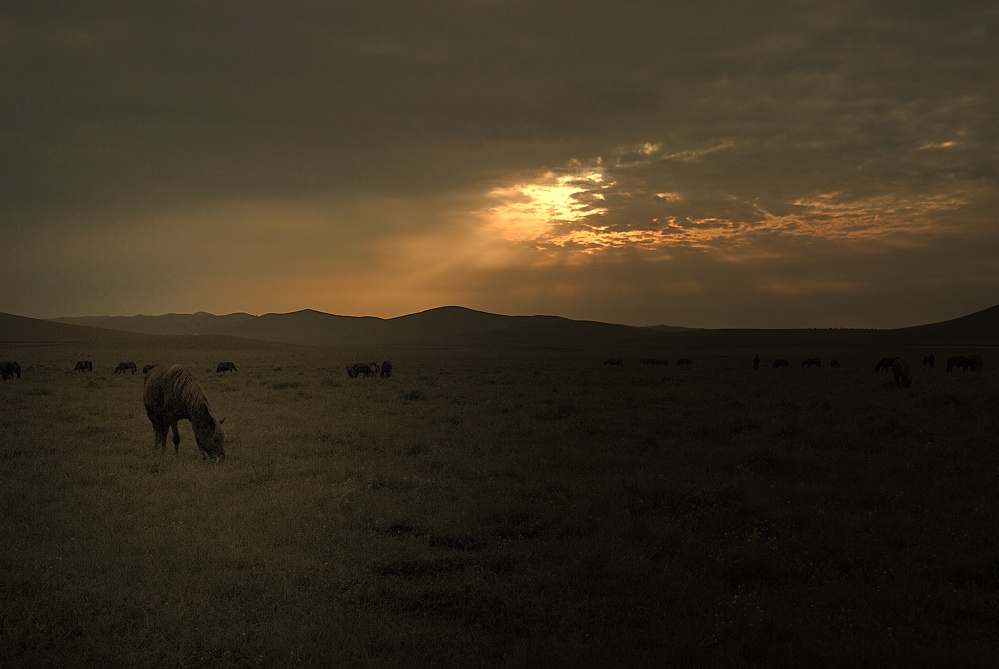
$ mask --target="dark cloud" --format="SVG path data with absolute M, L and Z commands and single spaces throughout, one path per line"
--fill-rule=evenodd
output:
M 249 273 L 240 262 L 211 263 L 216 254 L 191 241 L 199 232 L 266 267 L 272 285 L 313 286 L 315 295 L 336 281 L 378 285 L 356 269 L 404 253 L 463 259 L 448 266 L 455 283 L 413 267 L 425 285 L 422 299 L 459 301 L 462 277 L 491 282 L 468 306 L 488 307 L 486 295 L 506 310 L 560 312 L 577 284 L 579 315 L 619 314 L 627 286 L 655 286 L 676 298 L 645 318 L 651 299 L 638 299 L 621 321 L 713 320 L 690 304 L 715 303 L 737 325 L 741 304 L 765 304 L 793 282 L 806 297 L 836 290 L 843 304 L 893 300 L 908 287 L 941 281 L 947 267 L 967 269 L 965 299 L 980 308 L 996 302 L 996 266 L 961 261 L 989 243 L 997 170 L 999 88 L 999 10 L 984 2 L 865 3 L 858 0 L 672 3 L 569 1 L 370 0 L 329 2 L 20 3 L 0 10 L 0 231 L 28 257 L 0 269 L 4 309 L 32 316 L 78 312 L 80 300 L 56 298 L 77 286 L 102 295 L 107 312 L 155 311 L 142 297 L 175 310 L 200 309 L 199 290 L 186 283 L 160 298 L 129 270 L 102 272 L 105 260 L 68 259 L 70 241 L 108 248 L 178 239 L 201 276 L 214 282 L 213 309 L 225 310 L 225 291 L 247 311 L 280 311 L 285 305 L 273 290 L 265 305 L 237 292 Z M 391 315 L 419 309 L 382 284 L 366 303 Z M 524 267 L 560 289 L 529 301 L 515 279 Z M 944 301 L 910 320 L 950 316 L 953 303 Z M 349 313 L 331 289 L 324 304 L 298 305 Z M 932 262 L 910 260 L 929 247 L 939 249 Z M 879 253 L 843 252 L 841 244 L 863 245 Z M 541 200 L 569 194 L 569 209 Z M 26 271 L 39 278 L 29 291 L 20 278 Z M 777 265 L 776 258 L 804 258 L 800 264 Z M 544 184 L 530 196 L 517 188 Z

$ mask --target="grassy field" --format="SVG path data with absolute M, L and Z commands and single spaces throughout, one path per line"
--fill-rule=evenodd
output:
M 136 666 L 778 666 L 990 666 L 999 654 L 999 454 L 997 443 L 999 379 L 987 350 L 981 372 L 945 374 L 939 350 L 936 370 L 919 367 L 922 351 L 820 351 L 824 364 L 834 352 L 842 368 L 802 369 L 799 361 L 815 351 L 761 351 L 763 366 L 752 371 L 752 351 L 676 351 L 668 367 L 638 365 L 639 357 L 667 357 L 660 351 L 520 353 L 349 352 L 275 346 L 223 351 L 194 345 L 154 351 L 101 350 L 63 345 L 18 347 L 24 377 L 0 383 L 0 665 L 5 667 Z M 125 360 L 184 363 L 198 378 L 230 434 L 226 463 L 202 462 L 188 422 L 182 423 L 180 453 L 156 451 L 141 399 L 142 375 L 113 375 L 114 366 Z M 907 356 L 916 378 L 907 390 L 871 370 L 882 354 Z M 347 379 L 344 362 L 389 357 L 396 367 L 391 379 Z M 240 372 L 217 377 L 218 361 L 233 360 Z M 94 373 L 72 372 L 76 359 L 94 359 Z M 777 355 L 792 360 L 787 371 L 769 368 Z M 680 354 L 695 359 L 690 370 L 674 367 Z M 603 366 L 606 357 L 624 357 L 623 367 Z

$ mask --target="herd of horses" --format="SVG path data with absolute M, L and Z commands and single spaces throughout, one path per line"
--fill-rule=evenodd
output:
M 346 363 L 346 371 L 349 378 L 357 378 L 362 376 L 366 378 L 371 378 L 376 377 L 387 378 L 391 377 L 393 367 L 391 361 L 386 360 L 380 365 L 375 361 L 368 362 Z
M 946 371 L 950 372 L 959 366 L 963 371 L 977 371 L 983 367 L 983 361 L 979 354 L 964 356 L 955 356 L 948 359 L 947 364 Z M 927 362 L 924 359 L 924 364 Z M 932 368 L 932 361 L 930 365 Z
M 908 363 L 900 357 L 890 356 L 880 359 L 873 370 L 877 372 L 891 371 L 897 386 L 910 387 L 912 382 L 912 375 Z M 983 361 L 981 355 L 977 354 L 951 356 L 947 361 L 946 371 L 951 372 L 959 367 L 963 371 L 977 371 L 983 368 Z M 821 358 L 813 357 L 804 359 L 801 363 L 801 367 L 809 368 L 822 366 Z M 664 359 L 642 358 L 639 362 L 643 365 L 668 365 L 668 361 Z M 789 369 L 789 360 L 782 358 L 772 360 L 773 369 Z M 604 361 L 604 365 L 611 366 L 624 366 L 623 358 L 609 358 Z M 935 355 L 931 353 L 923 358 L 923 364 L 933 368 L 935 364 Z M 694 363 L 688 358 L 681 358 L 676 362 L 677 367 L 685 366 L 690 367 Z M 760 364 L 760 358 L 757 353 L 753 359 L 753 367 L 758 371 Z M 841 367 L 837 359 L 830 359 L 829 367 L 836 368 Z
M 220 461 L 225 460 L 226 435 L 222 426 L 223 420 L 217 419 L 201 386 L 188 370 L 179 365 L 160 365 L 150 364 L 142 368 L 144 376 L 143 396 L 144 406 L 154 432 L 154 447 L 165 450 L 167 435 L 171 433 L 176 454 L 179 452 L 180 437 L 177 424 L 181 420 L 188 420 L 191 424 L 202 457 Z M 368 377 L 375 376 L 390 377 L 392 373 L 392 361 L 384 361 L 380 366 L 376 362 L 347 364 L 347 373 L 352 379 L 362 375 Z M 8 361 L 0 363 L 4 381 L 13 377 L 21 378 L 21 367 L 17 362 Z M 133 361 L 122 361 L 114 370 L 114 374 L 137 373 L 138 367 Z M 238 372 L 236 365 L 230 361 L 223 361 L 217 365 L 215 373 Z M 81 360 L 76 363 L 74 371 L 94 371 L 93 361 Z
M 116 367 L 113 372 L 115 374 L 124 374 L 128 372 L 135 375 L 138 371 L 138 367 L 134 361 L 122 361 Z M 89 360 L 81 360 L 76 363 L 74 367 L 74 371 L 83 372 L 85 371 L 92 372 L 94 368 L 94 363 Z M 229 361 L 219 363 L 216 369 L 216 374 L 221 374 L 224 372 L 238 372 L 235 364 Z M 6 365 L 12 365 L 16 368 L 18 378 L 20 378 L 20 366 L 15 362 L 0 363 L 4 366 L 4 380 L 8 379 L 6 369 Z M 143 375 L 157 365 L 151 364 L 147 364 L 142 369 Z
M 165 450 L 167 434 L 171 432 L 175 453 L 179 452 L 180 437 L 176 426 L 181 419 L 190 421 L 202 458 L 224 461 L 227 436 L 222 426 L 223 420 L 217 419 L 201 386 L 188 370 L 179 365 L 150 365 L 142 367 L 144 376 L 143 399 L 146 412 L 154 430 L 154 447 Z M 900 357 L 883 357 L 875 366 L 875 372 L 892 371 L 897 386 L 909 387 L 913 381 L 908 363 Z M 386 378 L 392 375 L 392 362 L 384 361 L 380 366 L 375 362 L 349 363 L 345 367 L 349 378 L 380 376 Z M 959 367 L 963 370 L 975 372 L 983 368 L 983 360 L 979 354 L 950 357 L 947 361 L 947 373 Z M 0 362 L 3 379 L 21 378 L 21 366 L 15 361 Z M 123 361 L 115 368 L 114 374 L 137 373 L 137 365 L 130 361 Z M 216 373 L 237 372 L 236 366 L 230 361 L 218 363 Z M 93 371 L 93 361 L 78 361 L 74 371 Z M 801 363 L 802 367 L 821 367 L 820 358 L 807 358 Z M 666 359 L 642 359 L 640 364 L 655 365 L 667 365 Z M 785 358 L 773 360 L 773 368 L 786 368 L 790 365 Z M 693 360 L 681 357 L 676 363 L 677 367 L 692 366 Z M 623 359 L 612 358 L 605 361 L 605 365 L 623 366 Z M 923 364 L 934 367 L 936 357 L 931 354 L 924 358 Z M 753 359 L 754 370 L 759 368 L 760 360 L 758 354 Z M 838 367 L 837 361 L 831 361 L 830 366 Z
M 366 377 L 377 377 L 386 378 L 391 377 L 393 368 L 391 361 L 385 360 L 380 365 L 376 362 L 349 363 L 345 366 L 349 378 Z M 17 362 L 13 361 L 0 362 L 0 370 L 4 380 L 21 377 L 21 367 Z M 114 374 L 137 373 L 139 368 L 134 361 L 122 361 L 114 369 Z M 239 368 L 231 361 L 218 362 L 215 373 L 220 375 L 228 372 L 237 373 Z M 74 371 L 81 372 L 92 372 L 95 368 L 92 360 L 79 360 L 74 367 Z M 144 375 L 156 365 L 151 364 L 143 366 L 142 371 Z

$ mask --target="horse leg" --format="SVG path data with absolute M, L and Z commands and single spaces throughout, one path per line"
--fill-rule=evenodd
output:
M 165 419 L 153 416 L 150 417 L 154 432 L 154 448 L 161 448 L 165 450 L 165 445 L 168 429 L 168 425 Z
M 174 421 L 169 424 L 172 430 L 172 440 L 175 447 L 175 454 L 179 454 L 179 449 L 180 437 L 179 435 L 177 421 Z

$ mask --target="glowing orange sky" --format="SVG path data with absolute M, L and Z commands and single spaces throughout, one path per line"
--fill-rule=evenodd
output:
M 810 4 L 780 1 L 754 8 L 707 2 L 683 8 L 636 3 L 509 2 L 344 3 L 277 10 L 259 2 L 193 15 L 182 5 L 138 9 L 129 2 L 53 15 L 28 5 L 0 13 L 1 146 L 0 227 L 9 252 L 0 266 L 0 311 L 40 317 L 197 311 L 266 313 L 311 308 L 340 314 L 394 316 L 448 304 L 511 314 L 548 313 L 603 321 L 701 326 L 901 326 L 949 318 L 999 303 L 999 229 L 995 224 L 997 189 L 997 9 L 971 2 L 947 7 L 877 7 L 841 0 Z

